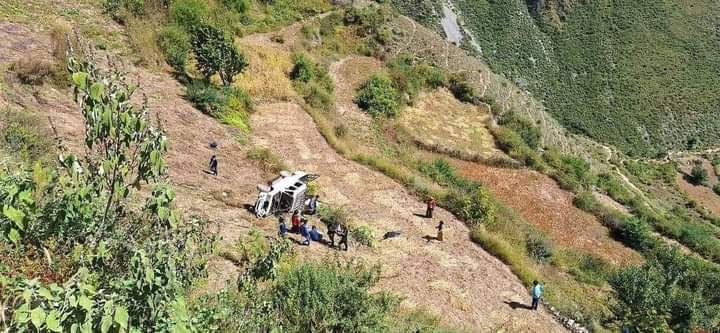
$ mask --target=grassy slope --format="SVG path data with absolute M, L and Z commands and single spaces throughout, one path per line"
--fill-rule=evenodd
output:
M 483 51 L 482 55 L 496 71 L 501 72 L 544 99 L 547 107 L 564 125 L 573 131 L 586 134 L 599 141 L 615 145 L 627 153 L 652 156 L 670 149 L 695 148 L 694 138 L 703 146 L 717 145 L 720 124 L 712 115 L 720 101 L 718 71 L 720 60 L 716 55 L 720 50 L 720 38 L 717 33 L 719 6 L 717 2 L 705 0 L 688 5 L 676 0 L 668 0 L 649 3 L 625 0 L 612 2 L 605 0 L 592 1 L 576 4 L 565 21 L 556 26 L 534 18 L 528 11 L 525 1 L 457 0 L 456 4 L 462 11 L 463 18 L 473 30 Z

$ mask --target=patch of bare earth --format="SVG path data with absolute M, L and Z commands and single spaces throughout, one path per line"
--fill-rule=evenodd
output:
M 515 332 L 555 332 L 564 330 L 547 313 L 510 308 L 509 302 L 528 303 L 527 290 L 504 264 L 470 241 L 467 227 L 444 210 L 438 208 L 435 219 L 431 221 L 414 215 L 423 211 L 424 205 L 393 180 L 381 174 L 343 158 L 332 149 L 318 132 L 312 118 L 297 105 L 290 103 L 258 105 L 258 110 L 251 118 L 255 130 L 254 143 L 271 149 L 297 168 L 320 174 L 319 183 L 322 202 L 345 207 L 351 211 L 355 220 L 372 228 L 377 237 L 388 231 L 402 231 L 402 237 L 379 242 L 375 249 L 353 247 L 344 256 L 359 258 L 381 265 L 383 274 L 379 286 L 405 297 L 402 305 L 409 308 L 424 307 L 439 315 L 446 323 L 473 331 L 496 332 L 501 330 Z M 446 222 L 445 242 L 427 241 L 424 236 L 436 234 L 434 227 L 440 219 Z M 323 246 L 314 245 L 300 250 L 300 256 L 319 256 L 332 251 Z
M 459 102 L 447 89 L 439 89 L 434 91 L 421 93 L 414 105 L 403 110 L 400 120 L 402 125 L 417 143 L 434 151 L 443 152 L 461 156 L 471 159 L 475 158 L 488 159 L 502 155 L 501 151 L 496 148 L 494 139 L 488 129 L 491 116 L 487 108 Z
M 562 246 L 599 256 L 615 264 L 621 264 L 636 263 L 641 261 L 641 255 L 611 238 L 608 231 L 594 216 L 582 211 L 574 206 L 572 193 L 561 189 L 556 182 L 544 175 L 537 172 L 525 169 L 511 169 L 492 167 L 476 163 L 454 160 L 452 162 L 463 176 L 480 181 L 488 186 L 498 199 L 515 210 L 528 222 L 534 225 L 544 232 L 556 243 Z

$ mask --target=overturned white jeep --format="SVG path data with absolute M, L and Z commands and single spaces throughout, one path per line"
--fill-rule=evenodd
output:
M 282 171 L 279 177 L 273 180 L 267 185 L 257 185 L 259 193 L 254 208 L 256 216 L 262 218 L 280 212 L 291 212 L 295 210 L 303 210 L 305 206 L 307 188 L 308 183 L 318 178 L 318 175 L 313 174 L 309 174 L 303 171 L 297 171 L 293 173 Z

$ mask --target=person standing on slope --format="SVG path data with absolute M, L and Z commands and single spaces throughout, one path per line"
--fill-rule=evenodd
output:
M 443 233 L 444 221 L 440 221 L 437 227 L 435 228 L 438 230 L 436 239 L 439 241 L 443 241 Z
M 210 160 L 209 165 L 209 169 L 211 174 L 215 176 L 217 176 L 218 172 L 217 170 L 218 166 L 218 162 L 217 158 L 215 154 L 213 154 Z
M 433 216 L 433 212 L 435 208 L 437 203 L 435 199 L 432 197 L 431 196 L 427 202 L 426 217 L 427 218 L 432 218 Z
M 532 294 L 532 298 L 531 309 L 536 311 L 538 308 L 541 297 L 545 287 L 536 280 L 534 282 L 533 280 Z

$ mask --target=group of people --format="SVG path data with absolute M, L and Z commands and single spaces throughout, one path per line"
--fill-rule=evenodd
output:
M 348 236 L 349 232 L 346 226 L 342 224 L 337 224 L 328 226 L 328 235 L 329 241 L 324 239 L 323 233 L 314 225 L 308 227 L 308 221 L 299 210 L 295 210 L 291 217 L 291 226 L 289 230 L 288 229 L 283 216 L 278 216 L 279 224 L 279 231 L 278 233 L 281 238 L 286 238 L 288 232 L 299 234 L 303 237 L 302 244 L 308 246 L 313 242 L 319 242 L 324 243 L 335 248 L 335 237 L 339 237 L 339 241 L 337 245 L 339 249 L 348 250 Z M 310 198 L 306 212 L 309 216 L 316 213 L 319 196 L 316 195 Z

